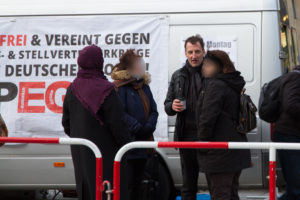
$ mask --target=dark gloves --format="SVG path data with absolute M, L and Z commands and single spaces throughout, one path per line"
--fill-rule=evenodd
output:
M 155 130 L 150 124 L 146 123 L 140 130 L 137 135 L 139 139 L 144 140 L 149 140 L 153 134 L 153 133 Z

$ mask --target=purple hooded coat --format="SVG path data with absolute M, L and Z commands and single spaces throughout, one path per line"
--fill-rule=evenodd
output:
M 122 104 L 111 83 L 107 81 L 102 71 L 103 65 L 103 61 L 102 52 L 100 48 L 96 46 L 88 46 L 81 51 L 78 58 L 78 64 L 80 67 L 77 77 L 67 90 L 64 102 L 62 123 L 64 128 L 65 133 L 71 137 L 88 139 L 97 145 L 101 152 L 103 159 L 103 180 L 109 180 L 112 184 L 113 178 L 113 162 L 115 155 L 121 146 L 131 141 L 130 140 Z M 95 164 L 95 157 L 92 152 L 88 148 L 80 146 L 71 146 L 71 150 L 75 173 L 77 194 L 80 200 L 90 200 L 95 199 Z M 126 177 L 121 180 L 123 191 L 121 189 L 122 200 L 127 200 Z

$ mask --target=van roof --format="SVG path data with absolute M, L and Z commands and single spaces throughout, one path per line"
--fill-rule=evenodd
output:
M 0 0 L 0 16 L 36 15 L 63 15 L 86 14 L 130 14 L 163 13 L 179 13 L 202 12 L 228 12 L 251 11 L 272 11 L 279 10 L 279 0 L 42 0 Z

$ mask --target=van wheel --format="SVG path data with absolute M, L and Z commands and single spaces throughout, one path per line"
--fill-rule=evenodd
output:
M 141 192 L 141 200 L 154 200 L 158 199 L 163 200 L 169 200 L 173 196 L 172 193 L 174 187 L 168 171 L 164 163 L 158 154 L 154 154 L 148 161 L 146 166 L 144 179 L 143 184 L 143 189 Z

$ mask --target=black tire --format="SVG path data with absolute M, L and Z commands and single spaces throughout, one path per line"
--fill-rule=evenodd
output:
M 146 166 L 144 179 L 140 199 L 143 200 L 155 200 L 159 199 L 162 200 L 167 200 L 174 199 L 176 198 L 173 198 L 174 185 L 167 168 L 165 164 L 158 154 L 154 154 L 148 161 Z

